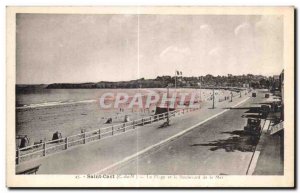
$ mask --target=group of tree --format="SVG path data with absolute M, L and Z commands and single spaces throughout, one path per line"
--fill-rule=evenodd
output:
M 142 78 L 135 80 L 125 81 L 111 82 L 107 81 L 103 81 L 95 83 L 57 83 L 48 85 L 47 88 L 52 89 L 62 88 L 66 89 L 85 88 L 164 88 L 168 86 L 173 85 L 176 83 L 177 87 L 199 87 L 201 84 L 201 87 L 210 87 L 214 86 L 219 87 L 243 87 L 247 86 L 255 88 L 269 88 L 274 81 L 272 77 L 268 77 L 260 75 L 254 75 L 250 74 L 244 75 L 235 75 L 219 76 L 215 76 L 208 74 L 204 76 L 193 76 L 189 77 L 177 76 L 159 76 L 154 79 L 148 79 Z

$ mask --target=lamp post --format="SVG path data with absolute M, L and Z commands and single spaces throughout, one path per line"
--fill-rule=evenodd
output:
M 216 108 L 215 107 L 215 101 L 214 103 L 215 99 L 215 90 L 214 92 L 215 89 L 213 87 L 213 102 L 212 109 Z
M 176 93 L 177 81 L 177 70 L 175 70 L 175 91 Z
M 199 88 L 199 108 L 201 108 L 201 79 L 199 83 L 198 82 Z
M 161 126 L 161 127 L 165 127 L 170 126 L 170 122 L 169 111 L 169 86 L 167 86 L 167 100 L 168 98 L 167 103 L 167 118 L 166 122 L 164 122 Z M 166 117 L 165 116 L 163 113 L 164 116 L 162 117 Z
M 167 99 L 168 97 L 167 106 L 167 120 L 166 125 L 169 126 L 170 125 L 169 114 L 169 87 L 167 87 Z

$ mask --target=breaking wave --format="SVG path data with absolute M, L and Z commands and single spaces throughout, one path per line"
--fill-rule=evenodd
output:
M 48 102 L 36 104 L 31 104 L 27 105 L 17 106 L 16 109 L 24 109 L 33 108 L 44 107 L 55 106 L 66 105 L 75 104 L 86 103 L 90 103 L 97 102 L 97 100 L 82 100 L 80 101 L 64 101 L 52 102 Z

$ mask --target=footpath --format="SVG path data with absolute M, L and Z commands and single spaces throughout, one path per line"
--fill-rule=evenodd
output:
M 252 164 L 253 169 L 248 172 L 248 175 L 284 175 L 284 135 L 283 122 L 277 122 L 280 116 L 280 112 L 271 112 L 266 120 L 266 123 L 261 135 L 259 143 L 257 146 L 256 151 L 253 157 Z M 272 96 L 268 102 L 273 102 Z

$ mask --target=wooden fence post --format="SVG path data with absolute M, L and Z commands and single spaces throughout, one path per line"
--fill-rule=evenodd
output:
M 65 150 L 69 149 L 68 148 L 68 137 L 66 137 L 65 140 Z
M 17 148 L 16 156 L 16 158 L 17 156 L 16 161 L 17 166 L 20 162 L 20 152 L 19 148 Z
M 142 124 L 144 127 L 144 118 L 142 118 Z
M 98 133 L 99 131 L 99 139 L 101 139 L 101 129 L 99 129 Z
M 150 124 L 152 124 L 152 117 L 150 115 Z
M 126 129 L 126 123 L 124 123 L 123 126 L 123 130 L 125 133 Z
M 46 156 L 46 142 L 44 142 L 43 145 L 43 156 Z
M 132 121 L 133 125 L 133 129 L 135 129 L 135 121 L 134 120 Z
M 112 124 L 112 135 L 114 135 L 114 126 Z

